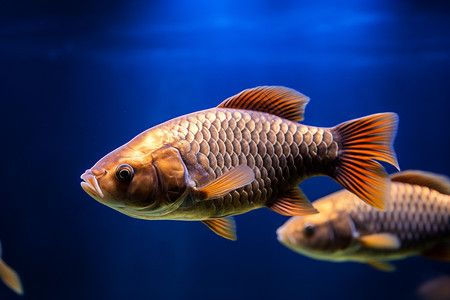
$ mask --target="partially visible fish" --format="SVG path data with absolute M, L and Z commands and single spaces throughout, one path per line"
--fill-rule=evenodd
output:
M 319 175 L 331 177 L 343 186 L 360 196 L 362 200 L 378 208 L 384 208 L 389 182 L 385 170 L 376 160 L 390 163 L 398 168 L 396 157 L 392 147 L 397 125 L 397 115 L 393 113 L 376 114 L 344 123 L 332 128 L 323 128 L 303 125 L 296 122 L 303 120 L 304 109 L 309 98 L 291 89 L 282 87 L 259 87 L 246 90 L 226 100 L 217 107 L 193 113 L 173 119 L 143 132 L 129 142 L 108 154 L 82 175 L 82 188 L 96 200 L 118 211 L 135 218 L 148 219 L 200 220 L 218 234 L 232 240 L 236 239 L 233 216 L 261 207 L 267 207 L 276 212 L 288 216 L 310 214 L 317 212 L 297 185 L 306 178 Z
M 356 195 L 344 190 L 324 197 L 314 202 L 315 207 L 321 212 L 317 215 L 292 217 L 277 230 L 278 241 L 294 251 L 316 259 L 338 262 L 351 261 L 367 263 L 378 269 L 391 272 L 395 268 L 388 261 L 398 259 L 402 259 L 412 255 L 420 255 L 439 260 L 450 261 L 450 181 L 448 177 L 427 172 L 419 171 L 406 171 L 397 173 L 391 176 L 392 180 L 388 205 L 385 211 L 377 210 L 361 202 Z
M 450 300 L 450 275 L 442 275 L 431 279 L 422 284 L 417 290 L 417 294 L 424 300 Z
M 1 243 L 0 244 L 0 277 L 3 282 L 10 288 L 15 292 L 20 295 L 23 295 L 24 291 L 18 274 L 2 260 L 1 256 L 2 252 Z

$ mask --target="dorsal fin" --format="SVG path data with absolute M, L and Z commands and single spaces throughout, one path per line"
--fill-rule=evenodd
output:
M 437 191 L 443 194 L 450 195 L 450 180 L 447 176 L 443 175 L 436 174 L 429 172 L 414 170 L 408 170 L 402 172 L 396 173 L 391 175 L 391 181 L 396 182 L 400 182 L 429 187 L 429 188 Z
M 304 118 L 304 109 L 310 98 L 292 89 L 280 86 L 261 86 L 256 88 L 247 89 L 234 96 L 231 97 L 222 102 L 218 107 L 223 108 L 243 109 L 263 112 L 268 113 L 293 121 L 302 121 Z

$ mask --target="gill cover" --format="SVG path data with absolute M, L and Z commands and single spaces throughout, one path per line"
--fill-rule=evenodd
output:
M 151 154 L 152 160 L 152 164 L 156 170 L 158 178 L 158 198 L 164 203 L 171 204 L 180 199 L 187 189 L 186 171 L 184 163 L 179 152 L 176 148 L 169 146 L 165 146 L 155 151 Z

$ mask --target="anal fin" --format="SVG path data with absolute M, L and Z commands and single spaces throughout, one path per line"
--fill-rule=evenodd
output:
M 368 264 L 372 267 L 378 270 L 386 272 L 391 272 L 395 271 L 395 266 L 387 262 L 383 261 L 372 260 L 368 260 L 367 263 Z
M 235 241 L 237 239 L 234 219 L 232 217 L 228 217 L 226 218 L 220 218 L 216 219 L 204 220 L 202 222 L 217 234 L 227 239 Z
M 315 214 L 319 212 L 315 209 L 311 203 L 303 193 L 299 187 L 295 187 L 280 196 L 268 207 L 272 210 L 282 215 L 289 216 L 295 216 Z

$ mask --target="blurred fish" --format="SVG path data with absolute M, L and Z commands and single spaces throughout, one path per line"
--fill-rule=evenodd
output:
M 17 273 L 2 260 L 1 257 L 2 252 L 1 243 L 0 244 L 0 277 L 3 282 L 10 288 L 15 292 L 20 295 L 23 295 L 23 288 L 19 277 Z
M 450 260 L 450 181 L 448 177 L 426 172 L 413 170 L 397 173 L 391 176 L 392 181 L 387 209 L 383 211 L 377 210 L 361 202 L 355 195 L 343 190 L 317 200 L 313 203 L 321 213 L 316 215 L 291 218 L 277 230 L 278 240 L 283 244 L 294 251 L 316 259 L 339 262 L 350 261 L 367 263 L 378 269 L 391 272 L 395 268 L 386 261 L 405 258 L 412 255 L 421 255 L 439 260 Z
M 450 276 L 446 275 L 442 275 L 431 279 L 423 284 L 418 288 L 417 293 L 422 299 L 427 300 L 450 300 Z
M 322 175 L 329 176 L 373 206 L 383 209 L 389 182 L 383 167 L 374 160 L 384 161 L 398 167 L 392 144 L 397 125 L 397 116 L 393 113 L 377 114 L 347 122 L 332 128 L 322 128 L 303 125 L 296 122 L 303 120 L 304 108 L 309 98 L 291 89 L 283 87 L 258 87 L 246 90 L 226 100 L 217 107 L 193 113 L 173 119 L 143 132 L 129 142 L 108 154 L 82 175 L 82 188 L 96 200 L 116 210 L 132 217 L 146 219 L 200 220 L 219 235 L 232 240 L 236 239 L 233 219 L 229 216 L 245 213 L 256 208 L 265 207 L 284 215 L 299 215 L 317 213 L 297 184 L 309 177 Z

